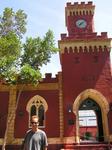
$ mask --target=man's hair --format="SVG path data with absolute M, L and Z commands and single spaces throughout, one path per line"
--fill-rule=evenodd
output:
M 31 121 L 36 118 L 36 119 L 40 120 L 39 119 L 37 115 L 33 115 L 32 117 L 31 115 Z

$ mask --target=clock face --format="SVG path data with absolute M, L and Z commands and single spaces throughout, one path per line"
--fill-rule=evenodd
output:
M 85 28 L 87 26 L 87 22 L 83 19 L 80 19 L 76 21 L 76 26 L 79 28 Z

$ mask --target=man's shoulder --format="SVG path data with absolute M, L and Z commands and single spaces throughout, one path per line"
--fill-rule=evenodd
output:
M 38 129 L 38 132 L 42 134 L 46 134 L 45 131 L 44 131 L 40 129 Z
M 28 133 L 32 131 L 30 128 L 26 133 Z
M 32 131 L 30 128 L 26 133 L 26 136 L 30 134 Z

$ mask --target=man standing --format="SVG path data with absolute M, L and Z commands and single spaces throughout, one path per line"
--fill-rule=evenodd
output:
M 39 129 L 38 128 L 38 123 L 39 125 L 38 118 L 35 114 L 35 116 L 32 116 L 31 119 L 31 123 L 32 129 L 28 131 L 24 139 L 22 147 L 22 150 L 47 150 L 48 143 L 47 142 L 47 137 L 45 132 Z

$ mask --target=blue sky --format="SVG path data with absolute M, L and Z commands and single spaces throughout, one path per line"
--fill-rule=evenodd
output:
M 81 0 L 67 0 L 69 1 L 65 0 L 0 0 L 0 13 L 1 15 L 5 7 L 10 7 L 14 9 L 14 11 L 21 9 L 28 15 L 27 22 L 27 33 L 26 33 L 24 38 L 28 36 L 32 36 L 33 37 L 37 36 L 37 35 L 42 37 L 48 30 L 49 29 L 53 30 L 54 33 L 56 46 L 58 45 L 58 41 L 60 38 L 60 34 L 66 32 L 65 23 L 65 6 L 67 2 L 81 2 Z M 94 19 L 95 23 L 95 31 L 99 33 L 100 35 L 100 32 L 108 32 L 108 36 L 111 37 L 112 37 L 112 8 L 111 10 L 112 4 L 112 0 L 104 1 L 106 0 L 93 0 L 93 4 L 96 6 L 95 11 L 95 15 Z M 61 70 L 58 54 L 51 57 L 51 63 L 46 66 L 43 66 L 42 71 L 43 75 L 45 72 L 52 73 L 54 77 L 56 73 Z M 85 2 L 89 2 L 86 0 L 85 0 Z

